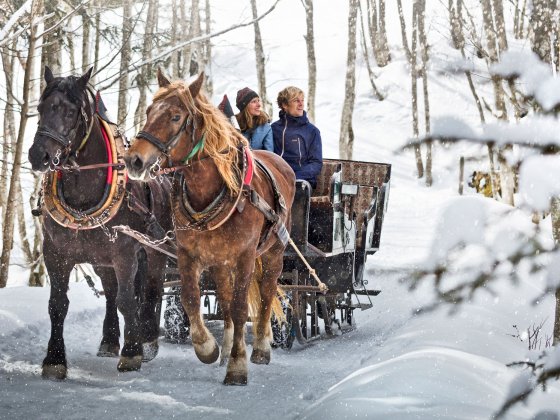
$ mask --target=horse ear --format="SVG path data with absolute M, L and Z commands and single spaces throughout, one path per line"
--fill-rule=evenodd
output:
M 171 82 L 167 76 L 166 76 L 161 68 L 162 67 L 158 67 L 157 73 L 157 77 L 158 83 L 160 88 L 162 88 L 169 85 Z
M 190 84 L 189 89 L 193 98 L 197 96 L 201 89 L 204 79 L 204 72 L 201 72 L 197 79 L 194 82 Z
M 48 84 L 54 80 L 54 77 L 52 72 L 50 68 L 46 65 L 45 64 L 44 74 L 44 78 L 46 83 Z
M 80 77 L 77 82 L 78 84 L 82 89 L 86 87 L 88 82 L 90 79 L 92 73 L 93 67 L 90 67 L 89 70 Z

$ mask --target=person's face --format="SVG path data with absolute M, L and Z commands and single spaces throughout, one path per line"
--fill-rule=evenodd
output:
M 248 108 L 248 113 L 252 116 L 259 116 L 261 113 L 261 106 L 262 108 L 260 97 L 256 97 L 251 100 L 247 106 Z
M 285 112 L 290 115 L 295 117 L 299 117 L 303 115 L 304 109 L 304 98 L 303 94 L 301 94 L 288 102 L 288 105 L 283 107 Z

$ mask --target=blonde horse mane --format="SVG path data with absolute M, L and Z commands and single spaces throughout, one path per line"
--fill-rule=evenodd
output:
M 193 118 L 199 116 L 203 119 L 202 129 L 205 136 L 204 148 L 198 152 L 198 157 L 203 151 L 212 158 L 224 182 L 232 195 L 240 194 L 242 173 L 239 164 L 239 145 L 248 146 L 248 141 L 233 126 L 226 118 L 222 112 L 211 104 L 203 93 L 199 93 L 194 99 L 187 84 L 182 81 L 175 81 L 161 88 L 154 95 L 153 102 L 165 99 L 172 96 L 176 96 L 181 101 Z

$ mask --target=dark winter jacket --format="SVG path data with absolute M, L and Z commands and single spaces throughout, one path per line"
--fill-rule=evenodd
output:
M 302 117 L 294 117 L 280 110 L 279 116 L 279 120 L 272 123 L 272 128 L 274 144 L 274 152 L 284 158 L 294 171 L 297 179 L 303 179 L 309 182 L 314 189 L 316 186 L 316 180 L 322 168 L 322 145 L 320 132 L 314 125 L 310 123 L 305 112 Z

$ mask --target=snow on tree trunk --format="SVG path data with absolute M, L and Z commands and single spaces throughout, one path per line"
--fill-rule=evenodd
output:
M 426 134 L 430 133 L 430 112 L 428 86 L 427 70 L 428 62 L 428 45 L 425 30 L 425 10 L 426 4 L 425 0 L 419 0 L 418 3 L 417 15 L 418 23 L 418 38 L 420 46 L 422 63 L 421 70 L 423 90 L 425 126 L 425 132 Z M 425 174 L 425 181 L 427 186 L 431 186 L 433 182 L 432 175 L 432 142 L 427 143 Z
M 2 251 L 0 257 L 0 289 L 6 286 L 8 277 L 10 257 L 13 244 L 13 234 L 15 214 L 15 203 L 19 181 L 24 140 L 28 117 L 29 109 L 30 86 L 32 75 L 35 47 L 37 43 L 36 32 L 36 26 L 32 23 L 30 27 L 29 42 L 27 58 L 23 80 L 23 92 L 18 133 L 15 149 L 13 153 L 13 164 L 8 193 L 6 202 L 7 206 L 2 226 Z M 32 1 L 30 18 L 30 22 L 34 22 L 37 17 L 41 15 L 42 11 L 42 0 Z
M 265 60 L 260 29 L 259 22 L 255 21 L 253 25 L 254 31 L 254 40 L 258 86 L 259 95 L 265 110 L 270 116 L 272 113 L 272 103 L 268 100 L 266 92 L 266 81 Z M 252 15 L 253 19 L 258 19 L 258 14 L 256 0 L 251 0 Z
M 211 98 L 213 94 L 213 80 L 211 68 L 212 59 L 212 49 L 211 38 L 207 38 L 203 43 L 203 51 L 202 58 L 203 68 L 207 76 L 204 80 L 206 94 Z M 205 32 L 208 36 L 211 32 L 211 11 L 210 0 L 205 0 Z
M 82 74 L 86 72 L 90 63 L 90 53 L 91 31 L 91 21 L 88 12 L 89 10 L 87 6 L 83 6 L 85 7 L 81 10 L 82 28 L 82 41 L 81 62 Z
M 357 12 L 359 0 L 350 0 L 349 6 L 348 29 L 348 41 L 347 64 L 345 91 L 345 98 L 342 111 L 339 144 L 339 154 L 341 159 L 352 159 L 353 146 L 354 138 L 352 124 L 352 118 L 355 99 L 355 78 L 356 44 L 356 28 Z
M 556 0 L 533 0 L 532 12 L 530 18 L 530 26 L 532 30 L 532 36 L 531 40 L 532 44 L 532 50 L 545 62 L 551 63 L 555 60 L 552 59 L 553 55 L 551 39 L 553 24 L 553 13 L 556 8 Z
M 418 21 L 417 17 L 418 11 L 418 3 L 416 0 L 413 5 L 413 9 L 412 13 L 413 17 L 412 24 L 412 38 L 410 52 L 411 89 L 412 126 L 413 138 L 417 139 L 419 136 L 418 97 L 418 91 L 417 82 L 418 78 L 417 57 L 417 43 Z M 421 179 L 424 175 L 424 167 L 421 152 L 420 145 L 416 145 L 414 148 L 417 168 L 417 177 Z
M 139 92 L 138 102 L 134 116 L 134 121 L 135 133 L 140 130 L 144 122 L 147 103 L 147 91 L 152 74 L 152 67 L 151 60 L 154 47 L 154 34 L 157 23 L 158 0 L 149 0 L 148 5 L 146 20 L 144 27 L 144 33 L 142 49 L 142 61 L 148 63 L 139 70 L 136 80 Z
M 552 231 L 553 237 L 557 247 L 560 246 L 560 197 L 554 197 L 551 201 L 551 210 Z M 560 288 L 556 290 L 555 296 L 556 300 L 554 323 L 553 334 L 553 345 L 560 345 Z
M 123 0 L 122 41 L 120 68 L 118 104 L 117 123 L 122 126 L 126 126 L 125 121 L 128 113 L 127 98 L 127 93 L 129 85 L 128 74 L 128 69 L 131 58 L 131 45 L 132 25 L 133 21 L 132 16 L 132 0 Z
M 305 9 L 306 15 L 306 27 L 307 29 L 305 37 L 307 50 L 308 72 L 307 112 L 307 114 L 310 121 L 315 122 L 315 108 L 316 86 L 316 79 L 317 75 L 315 49 L 313 15 L 313 0 L 302 0 L 302 3 Z

